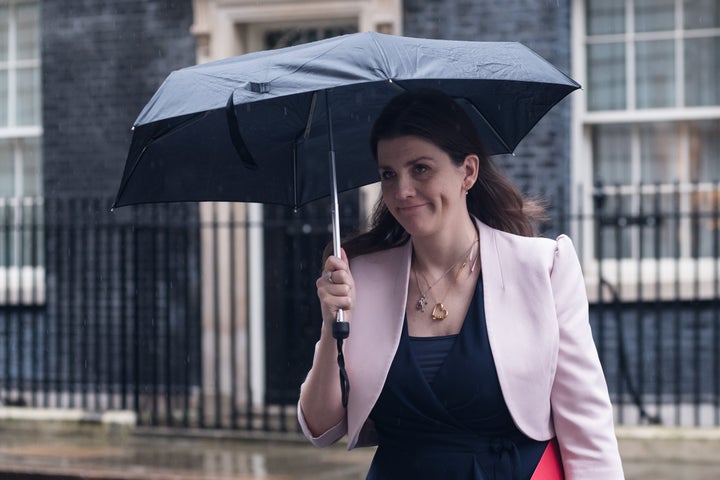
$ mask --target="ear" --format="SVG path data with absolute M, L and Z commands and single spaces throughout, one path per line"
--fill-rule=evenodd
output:
M 479 158 L 476 154 L 466 155 L 463 166 L 464 170 L 463 189 L 466 191 L 470 190 L 477 180 L 478 176 L 479 166 Z

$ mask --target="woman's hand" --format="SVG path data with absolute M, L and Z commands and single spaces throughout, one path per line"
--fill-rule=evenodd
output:
M 323 321 L 327 324 L 330 324 L 336 320 L 337 312 L 340 309 L 350 312 L 354 303 L 355 297 L 354 281 L 349 269 L 348 260 L 344 249 L 341 249 L 341 258 L 338 258 L 333 255 L 329 256 L 325 263 L 322 275 L 316 280 L 317 292 L 321 305 Z M 349 316 L 346 312 L 344 320 L 349 321 Z

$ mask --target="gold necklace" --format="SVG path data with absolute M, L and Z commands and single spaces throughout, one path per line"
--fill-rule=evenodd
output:
M 463 257 L 467 257 L 456 273 L 454 281 L 457 282 L 461 272 L 467 265 L 470 259 L 470 255 L 475 244 L 479 242 L 477 236 L 468 249 L 458 260 L 454 263 L 437 279 L 431 284 L 427 280 L 422 272 L 419 272 L 428 287 L 424 292 L 421 288 L 418 276 L 418 269 L 416 268 L 414 272 L 417 286 L 420 296 L 416 304 L 416 310 L 424 312 L 428 303 L 426 296 L 432 288 L 436 285 L 455 268 Z M 435 303 L 431 314 L 432 320 L 444 320 L 450 314 L 441 300 Z M 473 272 L 479 255 L 476 256 L 469 272 Z M 448 294 L 450 286 L 448 287 L 443 298 Z

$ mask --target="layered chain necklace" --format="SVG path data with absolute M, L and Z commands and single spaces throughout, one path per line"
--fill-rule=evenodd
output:
M 414 272 L 418 290 L 420 292 L 420 296 L 416 304 L 416 310 L 425 312 L 428 304 L 427 295 L 434 286 L 435 286 L 453 270 L 464 258 L 464 260 L 456 272 L 454 282 L 456 282 L 464 268 L 470 263 L 472 250 L 479 240 L 477 236 L 470 246 L 457 261 L 450 266 L 441 276 L 431 283 L 427 281 L 424 275 L 420 273 L 428 286 L 423 292 L 418 276 L 418 269 L 416 268 Z M 442 300 L 436 302 L 431 313 L 432 319 L 438 321 L 443 320 L 448 317 L 449 313 Z M 478 255 L 476 255 L 470 268 L 471 274 L 476 266 Z M 443 298 L 447 296 L 450 286 L 449 286 Z

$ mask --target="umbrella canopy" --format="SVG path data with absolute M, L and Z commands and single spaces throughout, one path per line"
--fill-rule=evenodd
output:
M 171 73 L 135 121 L 133 137 L 115 206 L 154 202 L 201 201 L 234 201 L 279 204 L 296 207 L 331 194 L 333 184 L 328 166 L 328 137 L 332 134 L 337 160 L 337 189 L 341 192 L 379 180 L 368 142 L 373 121 L 390 98 L 404 91 L 425 88 L 440 89 L 457 100 L 471 115 L 490 154 L 511 153 L 520 141 L 553 106 L 579 85 L 524 45 L 508 42 L 472 42 L 410 38 L 366 32 L 270 51 L 259 52 L 179 70 Z
M 429 88 L 441 90 L 452 97 L 470 114 L 490 154 L 511 153 L 520 141 L 553 105 L 580 86 L 532 51 L 517 43 L 492 43 L 418 39 L 370 33 L 359 33 L 277 50 L 260 52 L 178 70 L 168 77 L 135 121 L 131 146 L 114 206 L 154 202 L 203 201 L 235 201 L 280 204 L 296 207 L 331 194 L 334 255 L 341 255 L 337 193 L 378 181 L 377 169 L 369 148 L 369 136 L 375 118 L 391 98 L 404 91 Z M 342 342 L 350 330 L 340 310 L 332 332 L 337 341 L 342 401 L 346 405 L 349 385 L 342 352 Z

